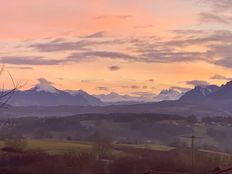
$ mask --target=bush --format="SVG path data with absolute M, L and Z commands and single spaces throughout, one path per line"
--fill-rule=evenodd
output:
M 26 149 L 27 143 L 26 139 L 25 138 L 21 138 L 17 137 L 18 138 L 6 138 L 4 141 L 4 147 L 2 149 L 3 151 L 14 152 L 22 152 Z

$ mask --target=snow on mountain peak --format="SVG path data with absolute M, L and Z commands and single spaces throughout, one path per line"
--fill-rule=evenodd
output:
M 58 90 L 54 87 L 52 85 L 53 83 L 43 78 L 39 78 L 41 79 L 38 79 L 38 84 L 35 85 L 36 92 L 37 91 L 39 92 L 42 91 L 53 93 L 58 93 Z
M 156 102 L 157 101 L 170 100 L 176 100 L 180 98 L 180 97 L 184 94 L 179 92 L 176 90 L 172 89 L 168 89 L 166 90 L 162 90 L 159 95 L 155 97 Z

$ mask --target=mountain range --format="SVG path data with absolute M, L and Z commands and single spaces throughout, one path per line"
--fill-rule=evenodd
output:
M 110 94 L 91 95 L 86 92 L 82 90 L 60 90 L 56 88 L 51 84 L 45 83 L 39 83 L 30 89 L 22 91 L 20 90 L 16 90 L 12 98 L 9 102 L 10 105 L 17 106 L 53 106 L 66 105 L 87 106 L 91 106 L 114 105 L 127 105 L 143 103 L 148 102 L 157 102 L 165 100 L 178 100 L 181 96 L 183 94 L 173 89 L 161 91 L 159 95 L 153 93 L 141 92 L 134 93 L 134 95 L 121 95 L 117 93 L 113 92 L 109 93 Z
M 101 100 L 82 91 L 62 91 L 53 88 L 53 90 L 49 92 L 37 87 L 31 89 L 26 91 L 17 91 L 13 97 L 9 104 L 16 105 L 17 107 L 13 106 L 9 106 L 6 108 L 1 110 L 1 117 L 18 117 L 22 115 L 27 116 L 63 116 L 90 113 L 105 113 L 103 114 L 112 113 L 154 113 L 173 114 L 185 116 L 188 116 L 193 114 L 199 117 L 212 116 L 232 116 L 232 80 L 224 85 L 220 86 L 213 85 L 203 86 L 198 86 L 182 95 L 179 100 L 166 100 L 158 102 L 149 102 L 125 104 L 121 103 L 116 105 L 104 104 Z
M 109 104 L 133 104 L 138 103 L 153 102 L 157 102 L 167 100 L 176 100 L 180 98 L 183 94 L 183 93 L 173 89 L 169 89 L 167 90 L 163 90 L 157 95 L 153 93 L 143 92 L 138 92 L 133 94 L 135 95 L 121 95 L 117 93 L 113 92 L 106 94 L 95 95 L 95 97 L 99 98 L 102 101 Z
M 51 85 L 49 86 L 43 87 L 45 86 L 36 85 L 36 86 L 28 90 L 23 91 L 19 91 L 19 90 L 15 91 L 12 97 L 9 101 L 9 104 L 15 106 L 50 106 L 69 105 L 92 106 L 97 105 L 99 106 L 104 105 L 103 104 L 100 99 L 97 98 L 81 90 L 77 91 L 74 93 L 57 89 Z
M 203 103 L 210 103 L 227 102 L 231 100 L 232 100 L 232 80 L 224 85 L 220 86 L 220 87 L 215 85 L 201 86 L 197 86 L 193 89 L 185 93 L 179 100 L 179 101 L 187 103 L 196 103 L 194 102 Z

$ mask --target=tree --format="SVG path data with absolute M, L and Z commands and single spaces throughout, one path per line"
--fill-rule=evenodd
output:
M 187 118 L 187 122 L 191 124 L 194 124 L 198 122 L 198 120 L 196 116 L 192 114 L 193 115 L 188 116 Z
M 112 145 L 110 139 L 106 136 L 101 133 L 102 132 L 96 131 L 91 137 L 90 135 L 90 140 L 94 142 L 93 149 L 96 154 L 99 158 L 105 157 L 109 155 L 110 155 L 110 154 L 112 150 Z

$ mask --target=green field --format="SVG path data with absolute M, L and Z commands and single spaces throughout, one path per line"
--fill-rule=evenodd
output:
M 91 150 L 93 145 L 89 142 L 79 141 L 70 141 L 52 140 L 27 140 L 27 144 L 26 149 L 29 150 L 34 150 L 39 149 L 44 151 L 50 154 L 63 154 L 67 152 L 72 150 L 76 151 L 80 151 Z M 148 149 L 154 151 L 168 151 L 173 149 L 173 148 L 168 146 L 157 144 L 141 144 L 137 145 L 129 144 L 115 144 L 117 145 L 113 145 L 113 154 L 122 156 L 126 155 L 130 155 L 123 151 L 123 148 L 127 148 L 140 149 Z M 1 143 L 0 141 L 0 146 L 1 148 L 4 146 L 2 141 Z
M 166 146 L 167 145 L 155 144 L 141 144 L 137 145 L 129 144 L 121 144 L 116 146 L 123 147 L 128 147 L 140 149 L 145 149 L 157 151 L 167 151 L 175 149 L 174 147 Z
M 60 141 L 42 140 L 27 140 L 28 144 L 27 145 L 27 149 L 31 150 L 36 149 L 40 149 L 52 154 L 62 154 L 70 150 L 74 150 L 79 151 L 87 150 L 91 148 L 91 144 L 89 143 L 82 142 L 66 141 Z
M 46 152 L 50 154 L 63 154 L 72 151 L 89 151 L 93 148 L 93 144 L 89 142 L 79 141 L 72 141 L 52 140 L 35 140 L 29 139 L 31 140 L 27 140 L 27 143 L 26 150 L 41 150 Z M 113 147 L 112 154 L 118 156 L 129 156 L 134 154 L 130 154 L 124 150 L 129 148 L 132 149 L 144 150 L 159 151 L 161 151 L 166 152 L 175 149 L 174 147 L 158 144 L 114 144 Z M 223 155 L 227 155 L 225 153 L 221 153 L 207 150 L 200 150 L 203 152 L 214 153 Z M 3 142 L 0 142 L 0 149 L 4 146 Z

